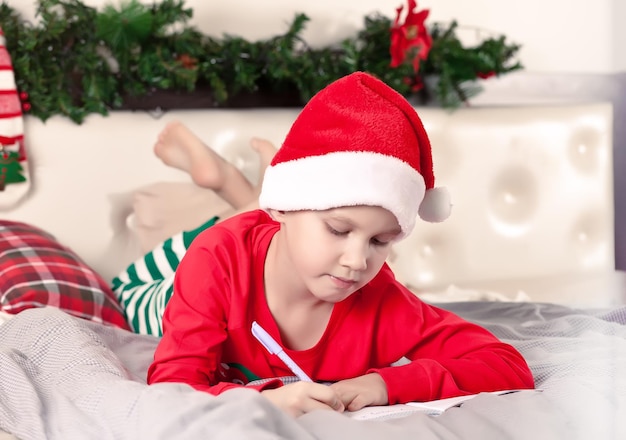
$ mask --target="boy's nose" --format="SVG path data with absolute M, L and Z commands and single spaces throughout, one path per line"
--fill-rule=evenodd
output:
M 340 262 L 343 266 L 347 267 L 355 271 L 364 271 L 367 267 L 367 246 L 353 244 L 346 247 L 342 255 Z

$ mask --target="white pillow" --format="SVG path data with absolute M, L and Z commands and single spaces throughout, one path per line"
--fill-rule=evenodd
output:
M 153 248 L 163 241 L 179 232 L 193 229 L 215 216 L 222 216 L 233 208 L 217 195 L 214 191 L 202 188 L 192 183 L 180 182 L 158 182 L 140 188 L 133 192 L 133 198 L 134 228 L 142 253 L 150 252 Z

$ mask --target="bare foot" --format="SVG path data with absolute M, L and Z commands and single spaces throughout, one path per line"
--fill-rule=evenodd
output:
M 227 162 L 207 146 L 180 121 L 172 121 L 162 130 L 154 147 L 155 154 L 167 165 L 186 171 L 197 185 L 215 190 L 219 190 L 224 184 Z
M 159 135 L 154 147 L 155 154 L 167 165 L 186 171 L 191 177 L 194 183 L 202 187 L 214 190 L 223 198 L 235 208 L 243 206 L 255 197 L 255 192 L 250 183 L 240 171 L 205 144 L 179 120 L 168 123 Z

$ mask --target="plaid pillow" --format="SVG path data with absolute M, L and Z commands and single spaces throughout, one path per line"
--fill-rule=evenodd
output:
M 0 220 L 0 310 L 13 314 L 29 308 L 49 306 L 58 308 L 71 315 L 93 321 L 112 325 L 129 330 L 121 307 L 107 283 L 72 251 L 59 243 L 53 236 L 33 226 L 23 223 Z

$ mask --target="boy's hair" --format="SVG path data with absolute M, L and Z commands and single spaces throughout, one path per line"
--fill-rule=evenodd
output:
M 414 226 L 417 215 L 429 222 L 443 221 L 450 213 L 450 202 L 447 190 L 435 187 L 430 143 L 419 116 L 404 97 L 381 81 L 367 73 L 357 72 L 333 82 L 313 97 L 299 114 L 265 174 L 259 201 L 261 208 L 285 211 L 308 210 L 324 210 L 337 207 L 364 205 L 384 207 L 395 215 L 402 230 L 402 237 L 408 235 Z

